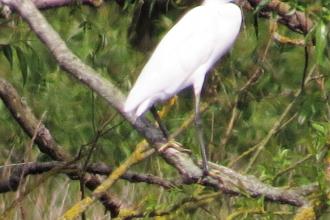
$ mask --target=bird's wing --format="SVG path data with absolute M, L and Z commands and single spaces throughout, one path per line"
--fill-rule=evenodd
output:
M 211 26 L 214 21 L 212 21 L 202 5 L 192 10 L 183 17 L 166 35 L 159 44 L 153 54 L 139 78 L 143 79 L 144 82 L 146 78 L 151 78 L 161 83 L 154 88 L 161 91 L 174 84 L 179 84 L 184 81 L 201 65 L 207 60 L 213 51 L 213 45 L 216 37 L 212 32 L 215 27 Z
M 212 53 L 214 48 L 215 37 L 212 31 L 215 27 L 213 26 L 214 22 L 202 6 L 198 6 L 190 11 L 169 31 L 158 45 L 154 52 L 142 71 L 128 97 L 125 105 L 131 105 L 127 109 L 134 109 L 145 100 L 156 94 L 163 93 L 172 93 L 167 95 L 166 99 L 182 89 L 181 87 L 184 83 L 194 72 L 199 66 L 206 62 Z
M 241 13 L 239 8 L 233 4 L 222 4 L 221 9 L 217 8 L 213 10 L 212 7 L 200 6 L 193 9 L 186 14 L 164 37 L 157 47 L 142 71 L 131 91 L 125 103 L 125 111 L 134 113 L 138 109 L 139 114 L 146 110 L 154 102 L 160 99 L 163 100 L 172 96 L 185 87 L 191 85 L 196 71 L 203 74 L 214 64 L 214 62 L 226 52 L 234 41 L 239 31 L 241 22 Z M 203 66 L 203 72 L 199 69 Z

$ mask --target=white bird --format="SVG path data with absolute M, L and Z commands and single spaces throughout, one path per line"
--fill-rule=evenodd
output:
M 136 118 L 140 116 L 157 102 L 166 100 L 173 96 L 186 87 L 193 86 L 195 98 L 195 121 L 202 154 L 204 174 L 208 172 L 207 158 L 205 149 L 201 124 L 199 104 L 200 104 L 200 95 L 204 80 L 206 74 L 210 69 L 231 47 L 239 33 L 242 20 L 242 16 L 240 8 L 236 5 L 230 2 L 234 0 L 205 0 L 201 5 L 190 10 L 173 26 L 160 42 L 147 62 L 128 96 L 124 106 L 124 111 Z

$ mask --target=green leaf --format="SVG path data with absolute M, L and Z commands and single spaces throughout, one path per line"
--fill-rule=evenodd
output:
M 254 17 L 253 22 L 253 26 L 255 31 L 256 39 L 259 39 L 259 30 L 258 15 L 256 14 L 254 14 L 253 19 Z
M 33 82 L 40 82 L 44 77 L 41 73 L 43 72 L 44 64 L 41 60 L 41 59 L 38 53 L 29 42 L 26 42 L 25 45 L 28 50 L 25 57 L 26 57 L 29 62 L 27 63 L 29 72 L 33 77 L 36 81 Z
M 321 64 L 322 65 L 324 61 L 324 53 L 327 43 L 327 28 L 325 24 L 322 21 L 317 25 L 315 34 L 316 42 L 316 60 L 317 64 Z
M 100 50 L 105 48 L 107 44 L 107 39 L 105 34 L 99 34 L 98 37 L 98 41 L 96 45 L 95 52 L 93 53 L 97 54 Z
M 26 83 L 28 74 L 28 67 L 25 54 L 24 53 L 22 49 L 18 47 L 14 48 L 16 49 L 16 53 L 18 58 L 20 69 L 22 74 L 23 82 L 23 87 Z
M 4 54 L 6 58 L 10 64 L 11 68 L 13 67 L 13 53 L 12 48 L 8 43 L 6 46 L 5 44 L 2 48 Z
M 313 122 L 312 125 L 313 128 L 317 131 L 324 135 L 326 134 L 326 130 L 324 126 L 323 125 L 319 123 Z

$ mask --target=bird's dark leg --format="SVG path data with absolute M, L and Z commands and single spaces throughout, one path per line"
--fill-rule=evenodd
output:
M 153 105 L 150 109 L 150 110 L 158 125 L 165 138 L 167 139 L 167 143 L 162 146 L 161 145 L 158 149 L 159 152 L 163 152 L 164 151 L 168 148 L 171 147 L 176 149 L 179 151 L 190 154 L 191 152 L 190 150 L 183 148 L 182 149 L 182 145 L 174 140 L 171 140 L 170 136 L 169 138 L 169 134 L 168 131 L 164 125 L 161 121 L 161 119 L 157 112 L 156 108 Z
M 200 114 L 200 94 L 196 94 L 195 97 L 195 122 L 196 130 L 200 146 L 201 153 L 202 157 L 203 173 L 203 176 L 207 176 L 208 174 L 208 166 L 207 153 L 207 149 L 205 145 L 203 134 L 202 122 Z
M 168 140 L 169 136 L 169 133 L 165 126 L 161 121 L 160 115 L 159 117 L 156 107 L 155 109 L 155 106 L 152 106 L 150 109 L 151 112 L 155 120 L 156 120 L 159 127 L 166 139 Z

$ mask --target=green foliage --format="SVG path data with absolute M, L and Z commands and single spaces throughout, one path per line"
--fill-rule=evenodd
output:
M 253 146 L 260 144 L 274 127 L 287 107 L 293 102 L 293 106 L 281 122 L 279 127 L 269 139 L 248 172 L 270 184 L 281 187 L 299 186 L 316 182 L 320 182 L 320 194 L 324 195 L 329 193 L 329 183 L 325 174 L 325 161 L 328 157 L 330 109 L 329 101 L 330 47 L 329 27 L 330 15 L 329 1 L 301 1 L 289 0 L 291 8 L 303 11 L 313 19 L 315 26 L 305 38 L 313 44 L 309 57 L 308 72 L 313 71 L 312 78 L 305 87 L 305 91 L 296 99 L 294 94 L 299 90 L 305 62 L 304 47 L 287 45 L 273 41 L 269 31 L 270 22 L 266 18 L 254 22 L 253 12 L 245 11 L 245 24 L 233 49 L 212 72 L 215 77 L 208 77 L 202 100 L 210 106 L 203 115 L 204 127 L 210 150 L 210 159 L 225 165 L 231 165 L 236 170 L 244 172 L 256 150 L 234 163 L 237 158 Z M 2 24 L 0 35 L 0 76 L 12 82 L 38 117 L 46 113 L 44 122 L 58 142 L 74 156 L 83 148 L 86 152 L 94 142 L 96 147 L 92 155 L 92 161 L 103 162 L 115 166 L 119 164 L 133 151 L 134 147 L 142 138 L 133 128 L 99 97 L 95 96 L 90 90 L 62 71 L 52 56 L 21 18 L 15 17 L 10 21 Z M 134 12 L 134 1 L 125 1 L 125 6 L 121 9 L 114 1 L 97 8 L 76 5 L 49 10 L 42 12 L 74 53 L 125 92 L 129 90 L 152 51 L 142 52 L 130 44 L 127 36 Z M 289 219 L 293 216 L 295 209 L 287 205 L 269 203 L 262 198 L 229 197 L 222 195 L 214 201 L 200 208 L 191 208 L 184 206 L 171 213 L 172 219 L 203 219 L 208 218 L 223 219 L 236 212 L 236 219 Z M 125 202 L 138 205 L 148 212 L 158 209 L 165 210 L 180 201 L 209 192 L 197 185 L 165 191 L 156 186 L 130 183 L 120 181 L 113 189 Z M 16 163 L 23 160 L 25 149 L 31 141 L 14 120 L 2 102 L 0 102 L 0 164 L 9 163 Z M 156 10 L 155 1 L 150 1 L 150 13 L 158 13 L 152 17 L 150 25 L 148 46 L 155 44 L 187 8 L 169 6 L 166 11 Z M 178 101 L 164 118 L 164 122 L 171 132 L 175 132 L 192 112 L 193 100 L 190 90 L 181 92 Z M 156 155 L 133 169 L 136 171 L 156 174 L 167 179 L 177 179 L 176 172 Z M 241 96 L 238 105 L 238 116 L 226 144 L 222 144 L 239 90 L 255 72 L 260 67 L 261 75 L 257 82 Z M 193 126 L 191 126 L 178 136 L 177 140 L 192 148 L 193 153 L 199 159 L 198 144 Z M 282 26 L 276 31 L 292 39 L 305 37 Z M 68 186 L 70 200 L 78 196 L 77 184 Z M 33 158 L 40 161 L 49 160 L 34 147 Z M 48 196 L 60 186 L 48 183 L 44 186 Z M 95 141 L 95 136 L 100 129 L 107 132 Z M 30 198 L 34 202 L 38 196 L 33 193 Z M 12 195 L 6 195 L 5 201 L 12 199 Z M 57 208 L 62 205 L 56 199 Z M 257 39 L 255 24 L 259 33 Z M 254 11 L 263 9 L 262 5 Z
M 323 65 L 325 64 L 324 61 L 325 57 L 324 54 L 327 44 L 327 37 L 328 31 L 326 26 L 321 20 L 318 24 L 318 25 L 316 28 L 315 39 L 316 37 L 316 62 Z

